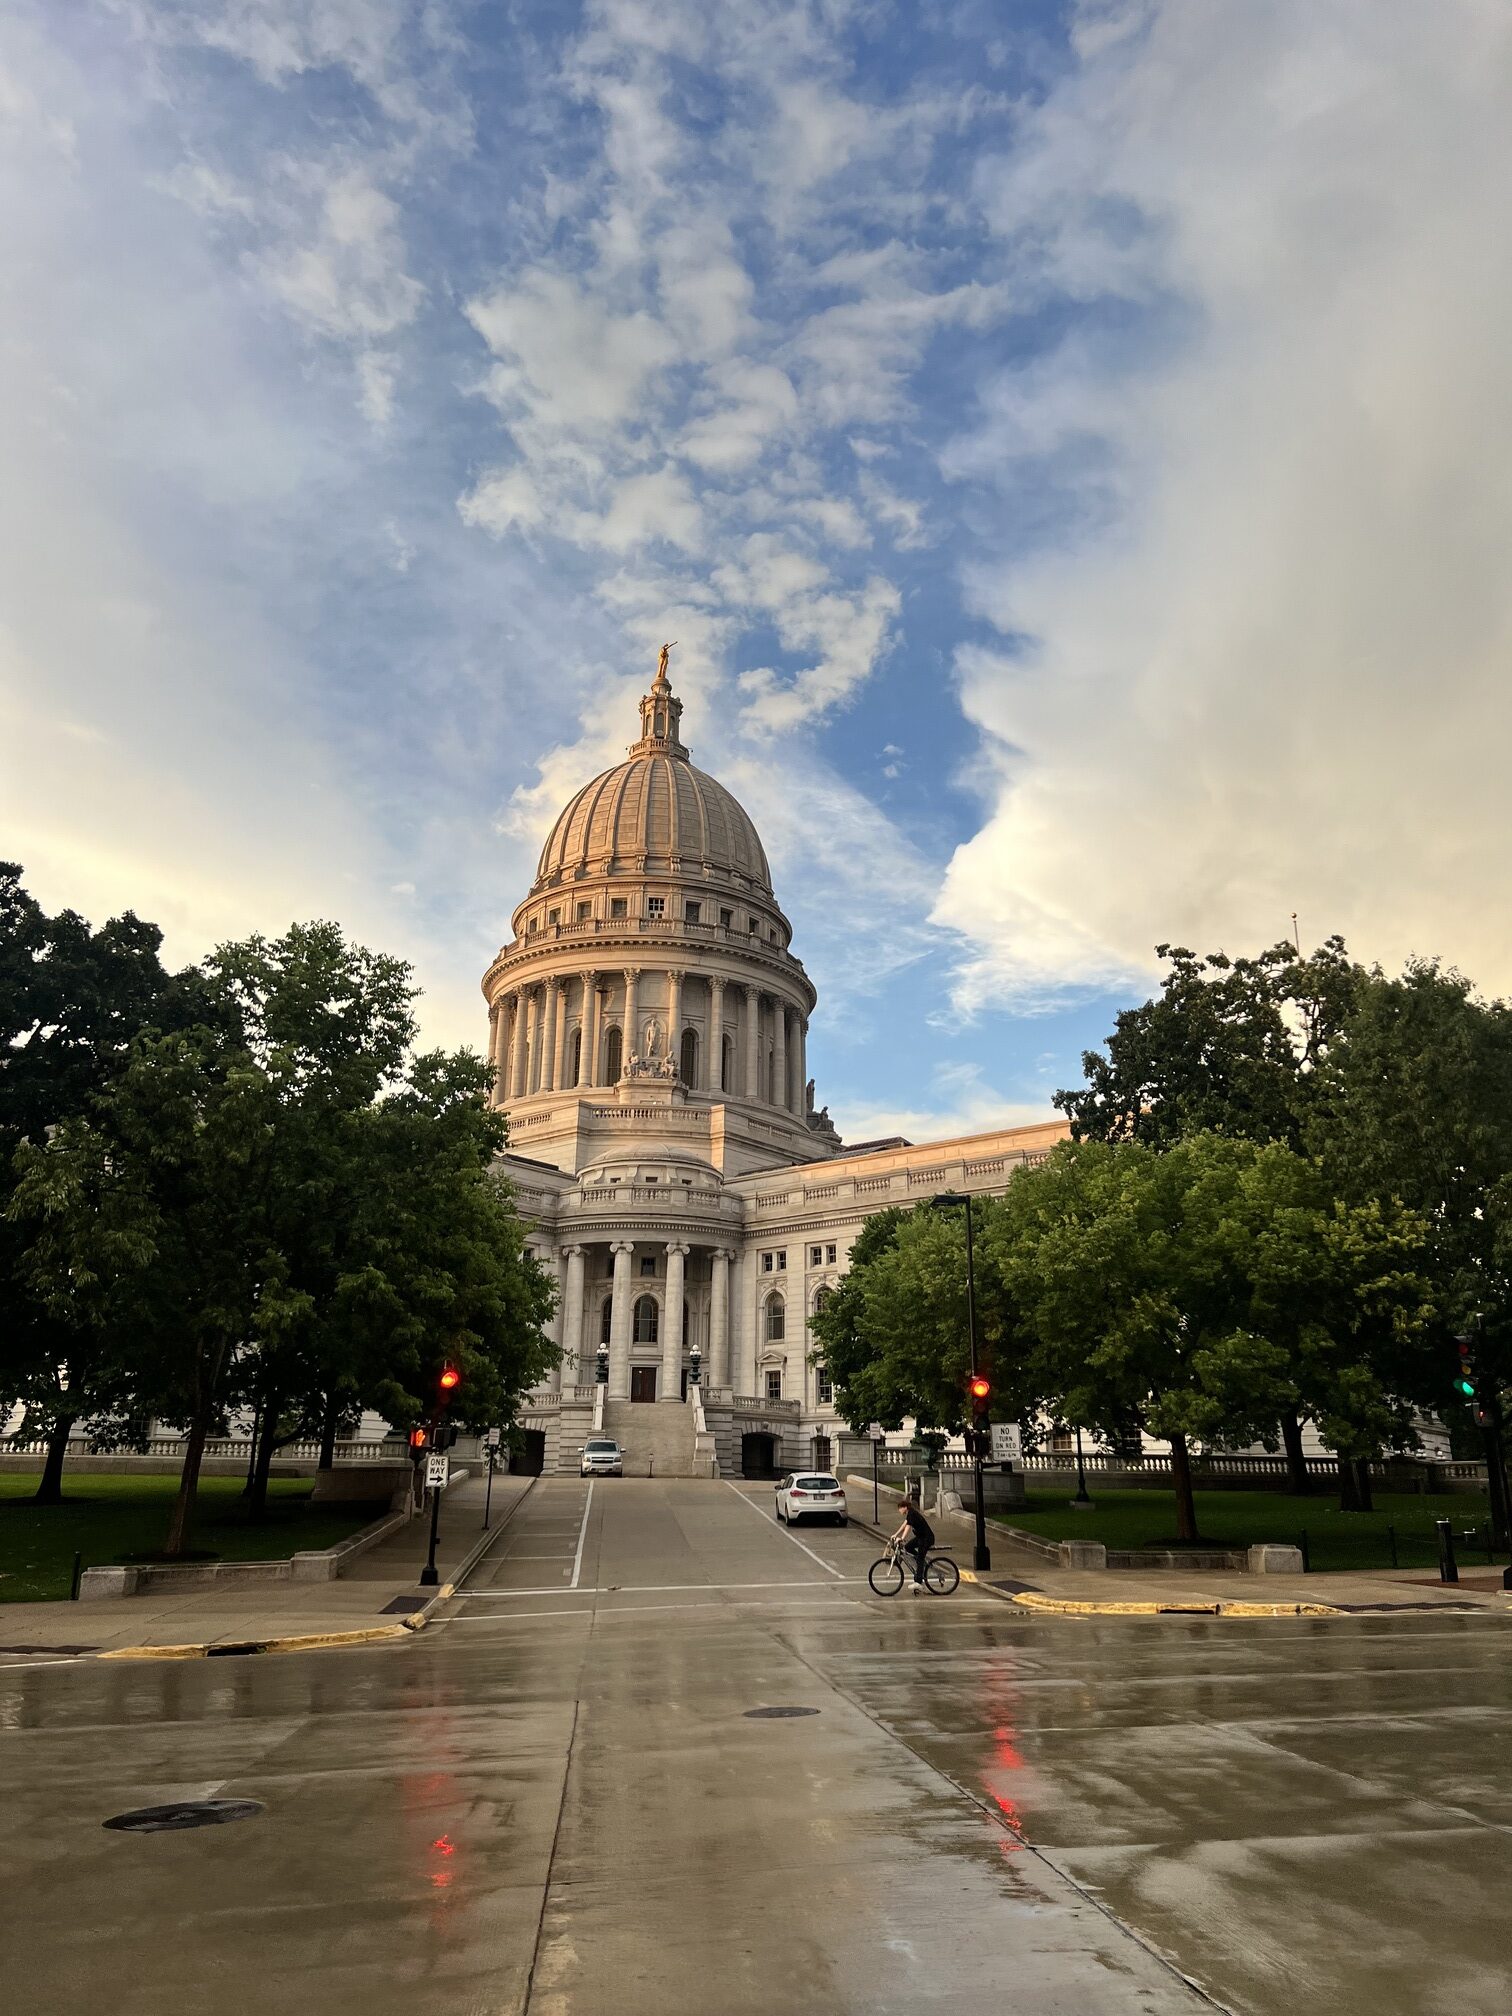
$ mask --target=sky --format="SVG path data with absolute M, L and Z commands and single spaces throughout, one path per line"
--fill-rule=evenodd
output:
M 603 0 L 581 6 L 447 0 L 10 0 L 0 21 L 0 842 L 47 907 L 155 918 L 177 963 L 226 939 L 320 915 L 415 966 L 425 1040 L 482 1047 L 481 972 L 504 940 L 552 817 L 577 786 L 621 756 L 665 638 L 692 753 L 749 807 L 818 996 L 809 1065 L 843 1135 L 921 1138 L 1040 1119 L 1118 1011 L 1157 984 L 1161 941 L 1236 953 L 1337 932 L 1367 961 L 1442 955 L 1495 994 L 1512 989 L 1504 867 L 1512 851 L 1512 237 L 1512 13 L 1503 0 L 740 0 Z

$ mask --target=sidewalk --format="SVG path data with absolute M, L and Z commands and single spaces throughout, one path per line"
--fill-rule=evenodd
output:
M 301 1636 L 400 1628 L 403 1615 L 436 1592 L 418 1585 L 429 1547 L 429 1517 L 423 1514 L 353 1563 L 347 1577 L 323 1583 L 267 1582 L 235 1590 L 165 1593 L 90 1602 L 58 1602 L 0 1605 L 0 1655 L 115 1651 L 125 1647 L 263 1642 Z M 444 1586 L 481 1538 L 486 1478 L 470 1478 L 446 1493 L 441 1506 L 437 1566 Z M 493 1479 L 490 1531 L 498 1531 L 535 1479 L 505 1474 Z M 388 1608 L 403 1599 L 404 1610 Z
M 1294 1575 L 1069 1570 L 1014 1542 L 988 1519 L 987 1538 L 993 1565 L 976 1580 L 1010 1602 L 1026 1596 L 1022 1609 L 1055 1612 L 1063 1603 L 1071 1614 L 1147 1614 L 1151 1604 L 1175 1611 L 1214 1611 L 1243 1616 L 1248 1605 L 1288 1612 L 1384 1613 L 1442 1610 L 1512 1615 L 1512 1593 L 1501 1588 L 1501 1570 L 1462 1568 L 1459 1585 L 1443 1585 L 1422 1569 Z M 941 1544 L 963 1568 L 971 1560 L 975 1526 L 971 1514 L 930 1511 Z M 882 1486 L 883 1526 L 878 1529 L 867 1516 L 852 1511 L 852 1522 L 885 1536 L 899 1493 Z

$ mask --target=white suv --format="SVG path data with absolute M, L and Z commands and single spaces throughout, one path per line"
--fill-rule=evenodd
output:
M 778 1520 L 791 1525 L 808 1518 L 833 1519 L 841 1526 L 847 1525 L 847 1509 L 844 1491 L 836 1477 L 828 1473 L 788 1473 L 777 1482 L 775 1498 L 775 1513 Z
M 591 1438 L 581 1450 L 580 1475 L 584 1477 L 606 1475 L 623 1477 L 623 1451 L 614 1440 L 606 1438 Z

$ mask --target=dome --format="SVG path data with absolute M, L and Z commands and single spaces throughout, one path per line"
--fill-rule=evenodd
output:
M 752 820 L 732 794 L 720 782 L 693 766 L 679 736 L 681 708 L 666 679 L 665 655 L 654 685 L 641 702 L 642 734 L 622 763 L 601 774 L 577 792 L 555 822 L 540 856 L 535 888 L 619 868 L 666 870 L 674 864 L 685 870 L 703 869 L 771 896 L 770 868 Z
M 556 821 L 541 853 L 536 885 L 608 870 L 612 865 L 662 867 L 675 861 L 690 867 L 698 864 L 771 894 L 770 869 L 751 818 L 726 787 L 681 756 L 640 753 L 594 779 L 573 797 Z

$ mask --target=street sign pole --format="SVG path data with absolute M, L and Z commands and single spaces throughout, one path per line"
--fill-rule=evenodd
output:
M 880 1422 L 872 1422 L 869 1426 L 868 1433 L 872 1448 L 873 1488 L 873 1525 L 880 1525 L 879 1497 L 879 1449 L 885 1437 L 885 1430 Z
M 438 1537 L 439 1510 L 441 1491 L 440 1486 L 432 1486 L 431 1491 L 431 1515 L 428 1558 L 419 1578 L 421 1586 L 432 1587 L 440 1583 L 436 1564 Z
M 487 1463 L 487 1473 L 483 1530 L 488 1531 L 490 1521 L 491 1489 L 497 1452 L 500 1444 L 500 1430 L 496 1428 L 488 1430 L 485 1440 L 485 1459 Z

